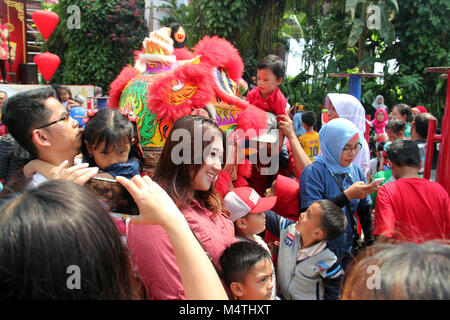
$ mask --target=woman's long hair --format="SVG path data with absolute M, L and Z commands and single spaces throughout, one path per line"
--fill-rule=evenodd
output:
M 212 212 L 217 213 L 223 211 L 223 205 L 221 200 L 214 190 L 214 184 L 208 191 L 196 191 L 193 186 L 191 175 L 195 177 L 204 163 L 204 152 L 217 136 L 221 136 L 224 146 L 224 154 L 225 152 L 225 139 L 224 134 L 220 129 L 216 122 L 206 117 L 189 115 L 178 119 L 173 125 L 165 144 L 156 168 L 153 179 L 165 188 L 165 189 L 180 209 L 185 208 L 190 205 L 192 200 L 196 200 Z M 199 139 L 201 139 L 201 155 L 194 145 L 199 143 Z M 213 134 L 204 134 L 209 130 L 214 130 Z M 204 139 L 205 136 L 211 137 L 211 139 Z M 201 132 L 201 136 L 196 136 L 199 132 Z M 176 161 L 182 157 L 182 161 Z M 225 160 L 226 155 L 222 156 Z
M 139 298 L 136 293 L 137 283 L 133 275 L 126 249 L 123 245 L 118 231 L 111 217 L 94 196 L 84 187 L 68 181 L 54 180 L 44 183 L 37 188 L 12 193 L 0 199 L 0 298 L 7 299 L 128 299 Z M 77 286 L 76 272 L 78 272 L 80 286 Z

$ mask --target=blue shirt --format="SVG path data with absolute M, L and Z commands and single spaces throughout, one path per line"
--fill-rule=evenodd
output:
M 306 131 L 303 126 L 302 123 L 302 112 L 298 112 L 294 114 L 293 119 L 293 127 L 297 137 L 299 137 L 305 133 L 306 133 Z
M 326 199 L 331 200 L 335 198 L 342 193 L 337 183 L 330 172 L 326 167 L 323 162 L 313 162 L 304 169 L 300 178 L 300 209 L 307 208 L 313 203 L 318 200 Z M 370 206 L 372 202 L 369 195 L 363 199 L 354 199 L 349 203 L 350 211 L 348 210 L 348 206 L 342 208 L 347 218 L 347 228 L 343 235 L 335 239 L 327 241 L 328 246 L 336 255 L 340 259 L 348 252 L 352 251 L 353 247 L 353 241 L 354 233 L 349 219 L 355 219 L 354 214 L 358 208 L 364 208 Z M 360 181 L 367 182 L 362 170 L 359 166 L 353 164 L 347 174 L 336 175 L 344 190 L 351 186 L 354 183 Z

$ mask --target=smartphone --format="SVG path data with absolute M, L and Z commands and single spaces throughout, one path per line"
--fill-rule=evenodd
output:
M 105 178 L 101 177 L 94 177 L 85 183 L 85 186 L 93 192 L 100 201 L 104 204 L 107 209 L 111 212 L 127 215 L 139 215 L 139 211 L 138 207 L 133 198 L 126 188 L 114 179 Z
M 376 178 L 378 179 L 374 179 L 371 183 L 372 184 L 378 184 L 378 185 L 382 183 L 385 179 L 386 178 Z

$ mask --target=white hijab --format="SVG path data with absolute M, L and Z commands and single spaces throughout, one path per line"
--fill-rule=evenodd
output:
M 377 110 L 377 109 L 382 108 L 387 110 L 387 106 L 384 103 L 384 97 L 382 95 L 378 95 L 375 99 L 372 104 L 372 107 Z M 381 104 L 378 103 L 378 99 L 381 98 Z
M 360 101 L 354 96 L 349 94 L 344 94 L 333 93 L 327 94 L 326 101 L 326 105 L 329 110 L 330 102 L 333 105 L 339 117 L 346 119 L 350 121 L 356 126 L 358 130 L 364 134 L 366 130 L 366 125 L 365 110 Z M 363 169 L 364 175 L 366 175 L 370 168 L 369 166 L 370 158 L 370 151 L 366 139 L 362 139 L 362 147 L 358 154 L 355 158 L 353 162 L 358 165 Z

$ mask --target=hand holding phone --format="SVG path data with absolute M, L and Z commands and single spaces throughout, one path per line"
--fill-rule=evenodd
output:
M 91 190 L 96 196 L 105 206 L 109 211 L 116 213 L 128 215 L 139 215 L 139 209 L 133 198 L 127 190 L 127 189 L 114 179 L 105 178 L 101 177 L 95 177 L 85 183 L 85 186 Z
M 117 179 L 129 192 L 134 198 L 139 207 L 140 212 L 140 216 L 135 216 L 131 219 L 134 224 L 145 224 L 160 225 L 164 227 L 168 226 L 181 220 L 185 222 L 185 218 L 174 202 L 163 188 L 162 188 L 148 176 L 134 176 L 131 180 L 118 176 Z
M 374 179 L 371 183 L 371 185 L 379 185 L 386 179 L 384 178 L 378 178 Z

